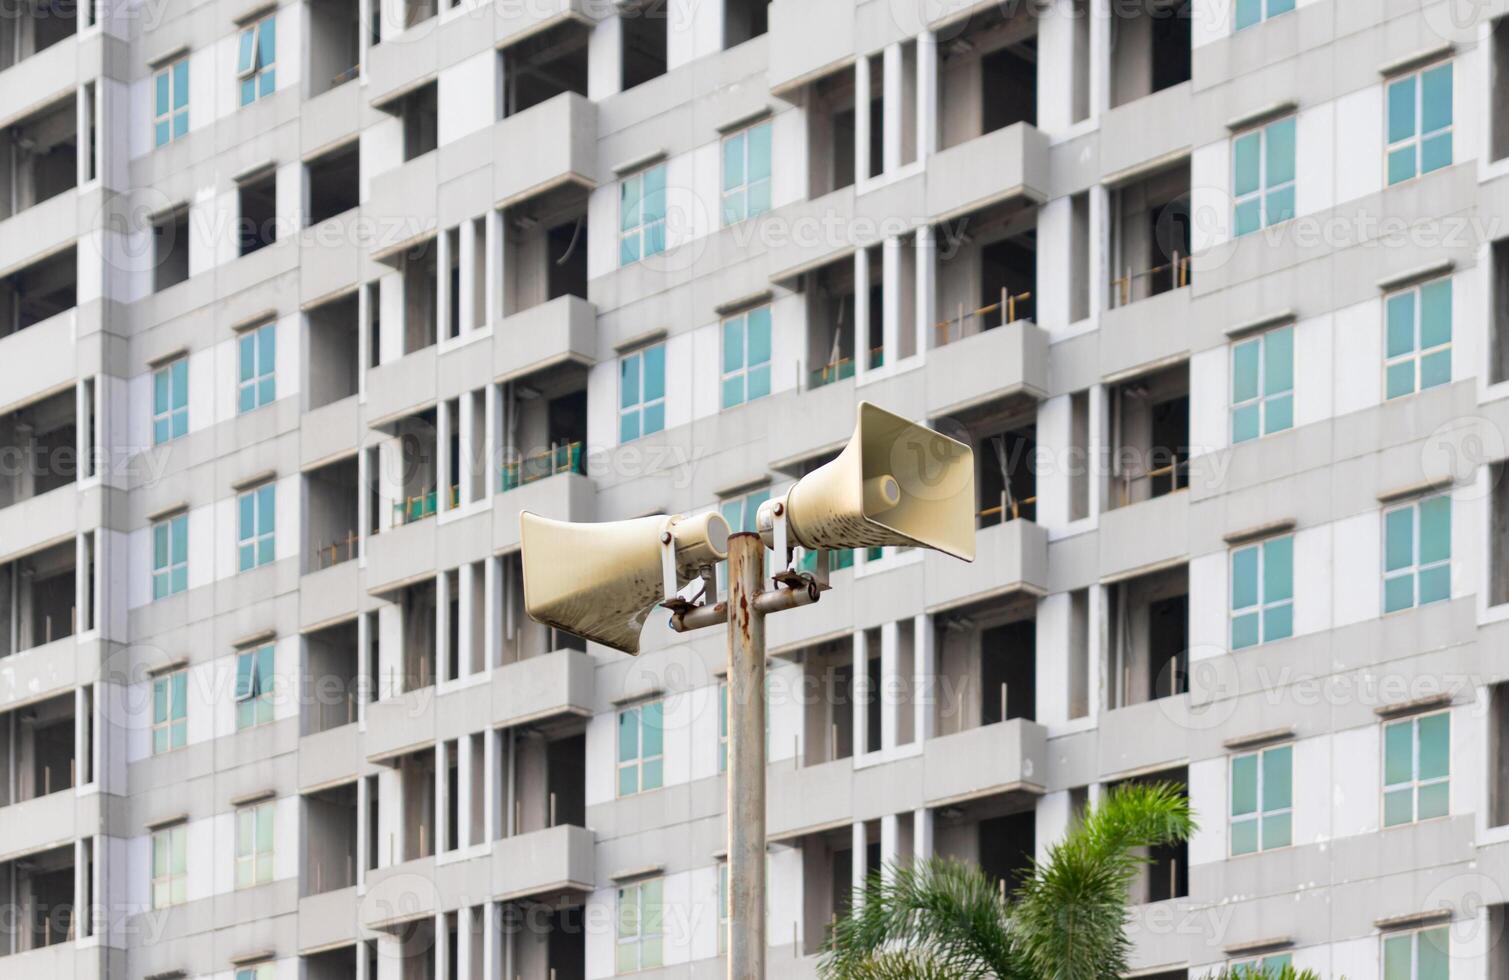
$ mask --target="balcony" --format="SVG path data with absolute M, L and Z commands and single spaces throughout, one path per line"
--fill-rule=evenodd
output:
M 926 606 L 929 610 L 947 608 L 968 602 L 1016 592 L 1024 592 L 1041 596 L 1048 594 L 1048 532 L 1033 521 L 1021 518 L 987 527 L 976 533 L 976 561 L 968 564 L 932 551 L 925 554 Z
M 505 838 L 493 843 L 490 881 L 506 883 L 494 898 L 505 901 L 552 896 L 564 890 L 590 892 L 595 888 L 595 834 L 590 830 L 572 823 Z
M 544 473 L 537 479 L 525 480 L 493 498 L 493 549 L 500 551 L 516 549 L 519 545 L 518 514 L 525 510 L 554 520 L 577 522 L 596 520 L 596 491 L 592 480 L 570 466 L 580 466 L 580 454 L 570 455 L 570 447 L 564 447 L 549 455 L 551 463 L 563 462 L 569 465 L 565 470 Z M 524 473 L 526 463 L 515 464 L 515 472 Z M 505 487 L 509 470 L 504 468 Z
M 30 399 L 40 392 L 54 390 L 74 379 L 76 369 L 75 337 L 78 327 L 76 311 L 71 308 L 50 316 L 0 339 L 0 391 L 7 392 L 7 399 Z
M 928 740 L 924 749 L 924 795 L 927 805 L 934 807 L 988 795 L 1011 792 L 1039 795 L 1043 793 L 1047 770 L 1047 730 L 1033 720 L 1013 718 L 1007 721 L 983 725 L 965 731 Z
M 816 4 L 803 0 L 773 0 L 769 7 L 769 83 L 772 90 L 778 92 L 786 91 L 829 71 L 851 59 L 855 50 L 857 34 L 854 2 L 832 2 Z
M 1030 123 L 1019 122 L 979 136 L 940 152 L 929 159 L 926 174 L 925 204 L 928 220 L 936 222 L 950 219 L 980 208 L 1010 200 L 1018 200 L 1039 204 L 1049 199 L 1049 139 Z
M 574 92 L 563 92 L 556 96 L 497 122 L 493 127 L 494 200 L 508 206 L 542 192 L 568 184 L 574 184 L 589 190 L 597 184 L 597 112 L 595 103 Z
M 1100 576 L 1107 577 L 1122 575 L 1139 569 L 1159 567 L 1186 556 L 1189 548 L 1188 492 L 1177 492 L 1163 495 L 1103 513 L 1100 518 Z
M 1040 400 L 1046 398 L 1049 388 L 1047 333 L 1030 320 L 1009 320 L 1005 323 L 959 339 L 930 351 L 926 405 L 928 416 L 935 418 L 957 412 L 990 399 L 1019 396 Z
M 515 725 L 565 717 L 590 717 L 593 709 L 596 678 L 595 663 L 590 655 L 574 649 L 561 649 L 508 664 L 494 671 L 489 717 L 501 725 Z
M 579 296 L 568 293 L 506 317 L 501 323 L 494 341 L 494 370 L 497 377 L 509 380 L 566 363 L 574 363 L 589 367 L 595 362 L 597 346 L 597 316 L 595 306 Z

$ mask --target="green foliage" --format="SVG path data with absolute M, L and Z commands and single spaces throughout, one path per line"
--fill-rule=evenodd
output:
M 1216 972 L 1206 974 L 1201 980 L 1321 980 L 1320 976 L 1311 969 L 1297 970 L 1291 965 L 1286 965 L 1278 969 L 1261 970 L 1255 967 L 1247 967 L 1223 968 Z
M 1050 980 L 1113 980 L 1124 974 L 1129 943 L 1125 935 L 1128 887 L 1145 860 L 1146 847 L 1186 840 L 1196 827 L 1186 799 L 1176 785 L 1133 785 L 1114 792 L 1082 818 L 1010 898 L 1003 897 L 995 882 L 974 865 L 938 858 L 908 867 L 895 867 L 873 877 L 855 901 L 855 911 L 838 922 L 819 968 L 824 980 Z

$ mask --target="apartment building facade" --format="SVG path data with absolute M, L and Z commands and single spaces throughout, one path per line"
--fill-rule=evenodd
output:
M 861 399 L 934 425 L 975 449 L 979 555 L 973 563 L 891 547 L 841 555 L 821 602 L 770 619 L 768 956 L 772 971 L 812 977 L 829 928 L 869 873 L 936 854 L 974 862 L 1010 888 L 1085 806 L 1129 780 L 1183 785 L 1201 823 L 1188 845 L 1156 851 L 1134 887 L 1134 975 L 1191 978 L 1235 962 L 1305 967 L 1351 979 L 1509 976 L 1509 687 L 1495 651 L 1509 629 L 1509 228 L 1509 3 L 1350 4 L 1327 0 L 969 2 L 965 0 L 212 0 L 73 4 L 25 3 L 0 23 L 0 297 L 0 740 L 0 974 L 10 977 L 421 980 L 720 976 L 726 916 L 724 640 L 716 631 L 677 636 L 653 615 L 636 659 L 533 624 L 523 612 L 517 514 L 591 522 L 719 509 L 734 527 L 845 444 Z

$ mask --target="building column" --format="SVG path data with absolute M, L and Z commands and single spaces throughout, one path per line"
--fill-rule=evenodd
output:
M 459 650 L 458 665 L 459 676 L 468 676 L 481 672 L 481 666 L 478 662 L 476 627 L 476 609 L 478 592 L 476 578 L 475 562 L 466 562 L 458 570 L 459 606 L 458 615 L 459 627 L 458 646 Z
M 499 924 L 500 903 L 490 900 L 483 905 L 482 952 L 483 969 L 482 974 L 484 980 L 501 980 L 501 968 L 499 942 L 500 935 Z
M 76 789 L 89 785 L 95 781 L 92 728 L 93 716 L 88 687 L 79 687 L 74 689 L 75 711 L 74 721 L 75 767 L 74 781 Z M 99 687 L 94 687 L 96 695 L 101 693 Z
M 372 614 L 368 612 L 360 612 L 356 619 L 358 688 L 356 694 L 356 716 L 359 731 L 365 731 L 367 703 L 376 696 L 377 690 L 374 680 L 374 665 L 371 661 L 371 646 Z
M 883 168 L 886 173 L 893 173 L 901 168 L 903 156 L 903 121 L 904 89 L 902 49 L 900 42 L 894 42 L 886 46 L 883 53 Z
M 78 838 L 74 843 L 73 892 L 73 930 L 75 939 L 90 936 L 93 923 L 93 908 L 89 870 L 90 866 L 88 851 L 90 838 Z M 96 856 L 96 862 L 100 861 L 103 856 Z
M 451 471 L 451 452 L 450 439 L 451 422 L 448 401 L 442 398 L 436 405 L 436 477 L 437 513 L 450 511 L 450 496 L 449 475 Z
M 1087 669 L 1087 713 L 1089 718 L 1097 718 L 1105 706 L 1103 700 L 1107 687 L 1105 676 L 1107 648 L 1107 638 L 1105 624 L 1107 587 L 1098 583 L 1088 586 L 1088 592 Z
M 366 489 L 374 484 L 370 482 L 377 477 L 370 472 L 373 447 L 359 447 L 357 455 L 358 476 L 357 487 L 357 508 L 358 526 L 357 530 L 358 558 L 364 561 L 366 554 L 366 548 L 369 530 L 372 525 L 372 517 L 370 513 L 371 495 Z
M 930 859 L 934 852 L 934 811 L 926 807 L 922 807 L 913 811 L 913 853 L 914 863 Z
M 356 848 L 357 855 L 354 867 L 355 884 L 360 888 L 366 884 L 367 858 L 371 851 L 371 843 L 369 839 L 369 821 L 367 817 L 371 805 L 369 777 L 364 775 L 356 779 L 356 805 L 357 809 Z
M 457 947 L 453 954 L 457 957 L 457 977 L 466 980 L 471 977 L 474 966 L 474 958 L 481 954 L 482 950 L 475 948 L 473 942 L 472 925 L 473 907 L 463 906 L 457 910 L 458 927 L 457 934 Z
M 436 911 L 434 918 L 434 963 L 435 971 L 433 976 L 441 978 L 450 976 L 450 966 L 451 958 L 454 953 L 449 947 L 449 942 L 446 918 L 447 914 L 443 911 Z
M 852 722 L 853 756 L 857 758 L 880 747 L 868 745 L 867 700 L 876 694 L 870 690 L 868 670 L 868 654 L 866 632 L 860 628 L 852 634 L 853 681 L 854 691 L 851 707 L 853 715 Z
M 868 371 L 870 303 L 869 287 L 870 275 L 870 256 L 867 248 L 861 245 L 854 254 L 855 267 L 854 272 L 854 377 L 857 385 Z
M 1088 444 L 1084 464 L 1087 468 L 1087 492 L 1089 516 L 1098 523 L 1098 517 L 1104 509 L 1104 496 L 1107 490 L 1106 479 L 1109 459 L 1107 441 L 1107 394 L 1105 386 L 1097 383 L 1088 388 Z
M 489 670 L 498 665 L 500 603 L 500 572 L 501 556 L 491 555 L 484 559 L 483 604 L 483 647 L 479 669 Z
M 903 291 L 901 287 L 903 272 L 903 244 L 900 238 L 887 238 L 882 245 L 882 344 L 884 363 L 888 367 L 899 361 L 901 354 L 900 335 Z
M 461 295 L 452 301 L 459 302 L 458 335 L 463 335 L 477 328 L 477 311 L 475 303 L 475 222 L 470 218 L 461 223 L 458 233 L 459 251 L 459 266 L 458 287 Z
M 458 820 L 457 831 L 459 840 L 455 842 L 458 848 L 468 848 L 480 842 L 474 838 L 472 823 L 470 817 L 472 810 L 472 801 L 476 792 L 482 791 L 482 787 L 473 787 L 471 775 L 473 771 L 473 740 L 469 735 L 463 735 L 457 740 L 458 760 L 458 797 L 457 804 Z
M 436 321 L 435 333 L 437 340 L 442 342 L 449 338 L 447 332 L 450 322 L 450 307 L 455 298 L 451 294 L 449 273 L 451 260 L 450 229 L 443 229 L 437 237 L 436 282 Z
M 891 874 L 891 869 L 900 862 L 902 848 L 900 818 L 899 814 L 888 814 L 881 817 L 880 823 L 881 841 L 881 852 L 880 856 L 882 872 L 889 878 Z
M 913 624 L 914 666 L 914 740 L 921 743 L 935 736 L 936 729 L 937 700 L 940 696 L 936 665 L 936 643 L 934 625 L 931 614 L 923 613 L 914 617 Z
M 449 810 L 448 752 L 445 740 L 437 740 L 435 747 L 435 783 L 433 793 L 435 802 L 434 817 L 434 854 L 438 856 L 449 850 L 453 843 L 449 838 L 446 816 Z
M 881 697 L 881 749 L 890 750 L 897 746 L 901 727 L 900 716 L 903 706 L 896 697 L 899 660 L 899 622 L 891 621 L 883 624 L 880 631 L 881 643 L 881 679 L 880 690 L 872 693 L 872 697 Z
M 855 103 L 854 107 L 855 125 L 855 140 L 854 163 L 856 189 L 862 186 L 869 178 L 871 167 L 870 153 L 871 125 L 869 109 L 871 86 L 869 57 L 862 53 L 855 61 Z
M 918 158 L 923 161 L 936 152 L 938 145 L 938 57 L 936 35 L 930 31 L 925 31 L 916 38 L 916 94 Z
M 476 471 L 478 450 L 482 441 L 476 430 L 475 417 L 475 392 L 462 392 L 458 398 L 459 426 L 459 481 L 458 500 L 463 508 L 475 502 L 472 488 Z
M 501 267 L 503 254 L 503 213 L 493 208 L 487 214 L 485 228 L 485 321 L 485 326 L 494 326 L 501 318 L 503 307 Z
M 915 328 L 916 332 L 915 347 L 916 353 L 925 359 L 926 353 L 933 345 L 935 326 L 937 316 L 936 303 L 937 249 L 934 228 L 928 224 L 917 228 L 915 235 Z
M 450 643 L 450 618 L 448 612 L 450 600 L 450 582 L 448 572 L 442 570 L 436 574 L 435 581 L 436 608 L 435 647 L 435 676 L 438 683 L 454 679 L 448 676 L 449 662 L 448 654 Z
M 851 833 L 851 886 L 853 890 L 853 909 L 856 910 L 862 905 L 866 880 L 867 846 L 867 835 L 865 822 L 857 821 L 852 824 Z
M 1089 189 L 1088 268 L 1085 273 L 1089 276 L 1088 300 L 1089 314 L 1097 317 L 1101 312 L 1110 308 L 1108 292 L 1110 288 L 1110 193 L 1104 185 L 1096 184 Z
M 1109 0 L 1088 0 L 1087 8 L 1090 19 L 1090 31 L 1089 50 L 1090 56 L 1089 75 L 1090 91 L 1089 106 L 1091 118 L 1097 118 L 1110 108 L 1110 76 L 1112 44 L 1112 13 Z
M 92 575 L 87 574 L 89 567 L 89 532 L 82 532 L 75 535 L 75 573 L 74 580 L 75 592 L 72 630 L 75 635 L 86 632 L 93 627 L 91 616 L 93 601 Z M 95 555 L 95 562 L 99 562 L 101 556 Z
M 499 387 L 494 383 L 490 383 L 485 387 L 484 402 L 484 432 L 482 443 L 485 448 L 480 463 L 484 468 L 483 490 L 488 500 L 501 491 L 501 467 L 502 457 L 499 451 L 501 431 Z
M 489 729 L 484 732 L 484 787 L 483 815 L 484 843 L 498 839 L 499 797 L 500 786 L 499 775 L 500 754 L 497 747 L 501 733 L 493 729 Z

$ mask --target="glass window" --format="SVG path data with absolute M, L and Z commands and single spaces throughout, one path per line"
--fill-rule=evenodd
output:
M 243 332 L 238 341 L 239 372 L 238 377 L 238 411 L 244 413 L 274 402 L 276 396 L 275 367 L 276 324 L 270 323 L 255 330 Z
M 240 968 L 236 971 L 235 980 L 274 980 L 276 973 L 275 964 L 270 962 L 253 966 Z
M 186 899 L 187 824 L 181 823 L 155 831 L 152 836 L 153 871 L 152 884 L 152 907 L 157 910 L 184 903 Z
M 242 651 L 237 657 L 236 702 L 238 731 L 273 721 L 274 667 L 274 647 L 270 643 L 253 650 Z
M 1382 940 L 1383 980 L 1449 980 L 1449 925 L 1440 925 L 1429 928 L 1385 935 Z
M 275 88 L 276 28 L 276 15 L 271 15 L 242 29 L 238 39 L 237 75 L 240 81 L 240 105 L 244 106 L 273 92 Z
M 1447 815 L 1449 807 L 1450 755 L 1450 715 L 1444 711 L 1389 723 L 1384 726 L 1383 802 L 1384 826 L 1394 826 Z
M 1385 613 L 1450 598 L 1451 588 L 1451 501 L 1448 495 L 1439 495 L 1385 511 L 1383 518 L 1384 551 L 1383 604 Z
M 268 483 L 241 494 L 238 498 L 238 571 L 245 571 L 273 562 L 275 555 L 275 503 L 276 483 Z
M 626 443 L 662 430 L 665 424 L 665 348 L 662 343 L 620 357 L 620 443 Z
M 618 890 L 617 957 L 616 961 L 617 973 L 621 974 L 659 967 L 663 961 L 663 880 L 658 878 L 621 886 Z
M 188 364 L 186 358 L 180 358 L 156 370 L 153 375 L 153 432 L 154 444 L 161 444 L 187 433 Z
M 1391 81 L 1387 87 L 1387 143 L 1386 160 L 1387 182 L 1391 185 L 1450 165 L 1452 161 L 1453 89 L 1452 64 L 1448 62 L 1420 70 Z
M 187 134 L 188 125 L 188 78 L 189 62 L 186 56 L 155 72 L 153 81 L 154 97 L 154 146 L 160 147 Z
M 1232 143 L 1233 166 L 1233 237 L 1240 236 L 1293 217 L 1295 205 L 1295 178 L 1296 122 L 1293 116 L 1236 137 Z
M 1390 399 L 1451 382 L 1452 310 L 1452 279 L 1447 277 L 1391 294 L 1385 298 L 1385 397 Z
M 186 698 L 187 670 L 179 670 L 153 678 L 153 720 L 152 733 L 154 754 L 162 754 L 186 746 Z
M 1234 15 L 1234 30 L 1240 30 L 1254 25 L 1265 19 L 1294 10 L 1295 0 L 1236 0 Z
M 766 306 L 724 321 L 722 329 L 722 407 L 726 409 L 769 394 L 771 383 L 770 369 L 771 351 L 771 309 Z
M 623 179 L 620 186 L 620 265 L 624 266 L 665 251 L 666 213 L 666 166 L 661 165 Z
M 1285 745 L 1234 757 L 1231 762 L 1230 811 L 1230 851 L 1235 856 L 1291 845 L 1292 828 L 1292 746 Z
M 729 866 L 726 860 L 719 864 L 719 955 L 726 955 L 730 924 L 729 883 Z M 767 896 L 770 891 L 767 886 Z
M 724 226 L 767 212 L 771 206 L 771 123 L 766 122 L 725 138 L 723 142 L 723 173 L 722 196 Z
M 1293 427 L 1293 381 L 1294 327 L 1284 327 L 1235 344 L 1232 349 L 1232 442 L 1238 443 Z
M 273 878 L 275 800 L 236 810 L 236 864 L 235 887 L 239 889 L 269 883 Z
M 1293 631 L 1293 535 L 1276 538 L 1233 550 L 1231 561 L 1231 643 L 1234 650 L 1289 637 Z
M 152 588 L 154 601 L 185 591 L 187 586 L 187 514 L 181 514 L 152 524 Z
M 618 796 L 626 796 L 660 788 L 663 783 L 663 705 L 659 700 L 621 710 L 618 717 Z
M 1292 954 L 1285 953 L 1271 955 L 1259 958 L 1231 963 L 1232 980 L 1257 980 L 1260 976 L 1277 980 L 1284 968 L 1292 966 Z

